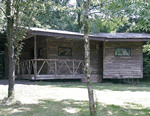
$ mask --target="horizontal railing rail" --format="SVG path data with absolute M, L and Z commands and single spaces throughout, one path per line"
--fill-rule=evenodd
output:
M 36 59 L 30 59 L 32 60 L 28 60 L 20 61 L 20 75 L 35 75 L 36 72 L 36 75 L 56 75 L 54 76 L 61 75 L 71 75 L 84 74 L 84 68 L 85 62 L 84 60 L 80 60 L 64 59 L 38 59 L 34 60 Z M 37 67 L 36 65 L 37 63 Z

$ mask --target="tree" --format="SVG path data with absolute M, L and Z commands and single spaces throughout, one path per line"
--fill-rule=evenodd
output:
M 15 74 L 15 65 L 18 59 L 21 52 L 21 50 L 23 46 L 22 40 L 25 36 L 27 29 L 26 27 L 29 27 L 34 23 L 36 23 L 32 18 L 32 14 L 37 14 L 35 13 L 39 10 L 37 9 L 43 5 L 40 4 L 42 4 L 41 0 L 37 1 L 33 0 L 28 1 L 16 0 L 6 0 L 4 1 L 2 0 L 0 5 L 1 14 L 0 15 L 2 15 L 3 20 L 1 19 L 0 21 L 3 22 L 3 28 L 5 28 L 5 23 L 6 25 L 6 34 L 8 46 L 9 65 L 9 81 L 8 94 L 8 98 L 14 95 Z M 1 24 L 0 27 L 2 27 Z M 32 21 L 33 23 L 31 23 Z
M 85 43 L 84 41 L 85 53 L 85 70 L 87 81 L 88 94 L 89 98 L 89 107 L 91 116 L 95 116 L 96 115 L 94 103 L 93 91 L 92 86 L 91 76 L 90 61 L 90 48 L 89 44 L 90 46 L 89 35 L 89 21 L 88 17 L 89 13 L 89 8 L 90 0 L 84 0 L 84 18 L 83 23 L 84 35 L 84 39 Z
M 12 96 L 14 94 L 14 90 L 15 76 L 15 68 L 14 53 L 14 49 L 13 38 L 12 40 L 13 36 L 13 23 L 12 8 L 12 0 L 7 0 L 6 3 L 6 12 L 7 24 L 6 37 L 7 35 L 8 46 L 9 54 L 8 52 L 9 56 L 9 84 L 8 93 L 8 97 Z

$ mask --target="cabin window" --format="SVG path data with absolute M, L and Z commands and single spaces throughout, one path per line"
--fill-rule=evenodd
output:
M 61 56 L 72 56 L 72 48 L 62 47 L 58 47 L 58 55 Z
M 131 49 L 129 48 L 115 48 L 115 56 L 131 56 Z
M 44 49 L 40 48 L 38 50 L 38 58 L 43 56 L 43 50 Z
M 30 48 L 30 59 L 34 59 L 34 49 L 32 48 Z

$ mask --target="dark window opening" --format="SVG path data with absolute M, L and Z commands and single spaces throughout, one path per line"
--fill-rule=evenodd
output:
M 129 48 L 115 48 L 115 56 L 131 56 L 131 49 Z
M 44 49 L 40 48 L 38 50 L 38 58 L 42 57 L 43 55 L 43 50 Z
M 32 48 L 30 48 L 30 59 L 34 59 L 34 49 Z
M 72 56 L 72 48 L 62 47 L 58 47 L 58 55 L 61 56 Z

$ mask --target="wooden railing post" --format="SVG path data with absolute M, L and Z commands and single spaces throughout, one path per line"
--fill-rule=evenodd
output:
M 74 76 L 74 68 L 75 70 L 74 65 L 74 59 L 73 62 L 73 78 Z
M 22 71 L 22 76 L 23 76 L 27 77 L 25 76 L 31 77 L 32 73 L 32 68 L 34 71 L 34 77 L 32 76 L 31 80 L 36 80 L 37 75 L 43 76 L 44 78 L 48 76 L 47 73 L 45 74 L 43 69 L 45 69 L 44 67 L 46 63 L 48 66 L 50 71 L 51 69 L 52 73 L 52 74 L 49 75 L 49 77 L 53 77 L 57 78 L 57 77 L 59 74 L 63 76 L 66 74 L 64 72 L 62 75 L 62 71 L 64 71 L 63 66 L 65 66 L 66 70 L 67 71 L 68 71 L 69 69 L 70 73 L 67 72 L 67 74 L 69 77 L 69 75 L 73 78 L 77 77 L 74 75 L 78 75 L 79 77 L 79 74 L 85 74 L 84 69 L 84 61 L 82 60 L 73 60 L 69 59 L 65 60 L 57 59 L 33 59 L 31 60 L 25 60 L 20 62 L 20 74 Z M 38 70 L 37 69 L 37 63 L 40 61 L 40 64 L 42 60 L 42 62 L 41 66 L 39 63 L 39 67 L 40 66 Z M 58 61 L 60 61 L 60 64 L 58 64 Z M 52 64 L 50 63 L 48 62 L 52 62 Z
M 55 59 L 55 72 L 54 70 L 55 74 L 55 77 L 57 77 L 57 64 Z
M 22 71 L 23 69 L 23 76 L 25 73 L 25 65 L 23 61 Z
M 17 64 L 17 73 L 19 77 L 20 71 L 20 63 L 18 59 Z
M 30 78 L 31 71 L 30 60 L 29 63 L 29 67 L 28 74 Z
M 85 74 L 84 65 L 84 61 L 82 61 L 82 73 Z

